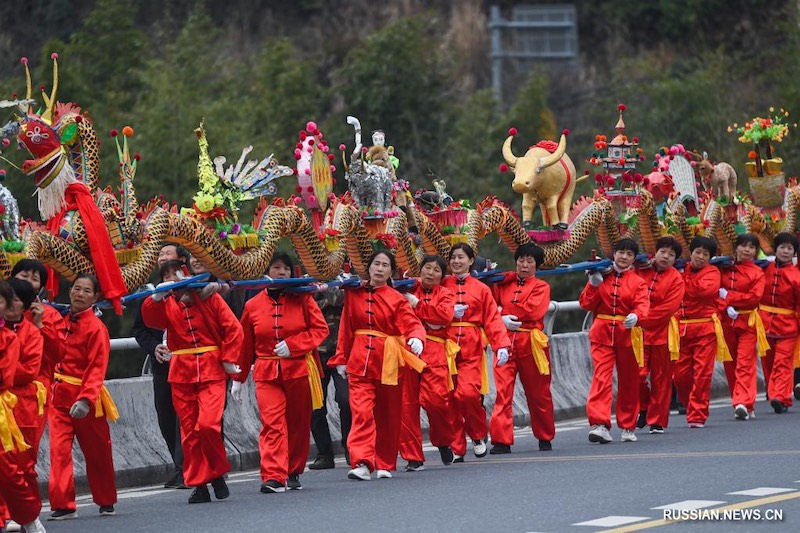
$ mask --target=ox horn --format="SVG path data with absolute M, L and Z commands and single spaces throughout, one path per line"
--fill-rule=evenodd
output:
M 508 165 L 513 168 L 515 167 L 517 161 L 517 157 L 513 153 L 511 146 L 511 144 L 514 136 L 508 136 L 503 145 L 502 152 L 505 160 Z
M 565 153 L 566 149 L 566 135 L 562 134 L 557 148 L 555 152 L 546 157 L 540 158 L 539 168 L 543 169 L 550 166 L 554 164 L 562 158 Z

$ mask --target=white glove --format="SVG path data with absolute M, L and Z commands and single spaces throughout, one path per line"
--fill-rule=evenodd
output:
M 497 361 L 497 367 L 501 366 L 507 363 L 509 359 L 509 354 L 507 348 L 499 348 L 496 353 Z
M 160 291 L 162 292 L 157 292 L 152 295 L 152 299 L 155 301 L 160 301 L 164 299 L 169 293 L 169 291 Z M 166 281 L 160 283 L 155 287 L 158 289 L 162 289 L 170 286 L 174 284 L 174 281 Z
M 418 356 L 422 354 L 423 348 L 423 344 L 421 340 L 417 338 L 409 338 L 407 343 L 410 348 L 411 352 Z
M 274 352 L 277 356 L 286 358 L 291 356 L 290 351 L 288 345 L 284 339 L 276 344 L 275 349 L 274 347 Z
M 402 295 L 409 301 L 409 302 L 412 308 L 415 308 L 419 302 L 419 298 L 418 298 L 414 295 L 410 293 L 406 293 Z
M 347 379 L 347 369 L 346 365 L 336 365 L 336 370 L 339 375 L 344 379 Z
M 214 294 L 222 292 L 222 284 L 217 282 L 208 282 L 199 292 L 199 296 L 201 300 L 205 301 Z
M 240 366 L 234 363 L 227 362 L 223 362 L 222 364 L 225 372 L 230 375 L 237 374 L 238 374 L 242 371 L 241 370 Z
M 521 327 L 522 323 L 521 321 L 518 321 L 518 317 L 514 315 L 504 315 L 501 317 L 505 325 L 506 329 L 513 331 L 517 331 Z
M 71 407 L 69 413 L 72 418 L 81 419 L 87 416 L 90 410 L 90 406 L 89 402 L 85 399 L 78 399 Z
M 234 380 L 232 383 L 231 391 L 231 395 L 235 402 L 240 405 L 243 403 L 243 386 L 244 384 L 238 381 Z
M 727 314 L 731 320 L 736 320 L 739 316 L 739 312 L 736 311 L 732 306 L 728 306 L 726 309 Z
M 588 279 L 590 284 L 594 287 L 598 287 L 602 284 L 603 280 L 603 276 L 598 270 L 588 275 Z
M 458 319 L 464 318 L 463 317 L 465 313 L 465 312 L 468 307 L 468 305 L 464 304 L 455 304 L 454 309 L 454 317 Z
M 627 329 L 631 329 L 632 328 L 637 324 L 638 320 L 638 316 L 634 313 L 629 313 L 626 317 L 623 322 L 623 326 Z
M 723 287 L 722 286 L 719 290 L 719 295 L 721 299 L 727 299 L 728 291 Z

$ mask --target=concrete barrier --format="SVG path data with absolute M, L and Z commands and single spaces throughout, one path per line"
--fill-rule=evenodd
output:
M 149 376 L 117 380 L 109 380 L 106 384 L 119 409 L 121 419 L 110 425 L 115 468 L 119 487 L 148 485 L 163 482 L 172 470 L 172 462 L 159 430 L 153 402 L 152 380 Z M 552 390 L 556 420 L 585 416 L 585 403 L 591 382 L 592 366 L 587 332 L 552 335 L 550 343 L 551 356 Z M 256 403 L 253 382 L 249 381 L 245 387 L 243 405 L 238 405 L 229 398 L 225 412 L 224 429 L 225 442 L 232 469 L 243 470 L 257 467 L 259 463 L 258 439 L 261 426 Z M 339 444 L 341 437 L 338 415 L 331 383 L 331 392 L 328 396 L 328 414 L 332 440 L 337 453 L 341 452 Z M 518 381 L 514 399 L 514 421 L 517 426 L 529 425 L 530 419 L 524 394 Z M 37 468 L 41 487 L 45 495 L 49 468 L 49 439 L 46 431 L 41 446 Z M 74 447 L 76 488 L 80 493 L 88 491 L 83 457 L 76 443 Z M 717 363 L 712 384 L 712 397 L 716 398 L 729 396 L 722 363 Z M 491 412 L 495 399 L 494 379 L 490 379 L 490 391 L 485 400 L 487 412 Z M 763 376 L 759 367 L 758 375 L 759 389 L 763 391 Z M 423 430 L 427 430 L 428 422 L 423 411 L 422 418 Z M 312 443 L 312 457 L 316 453 Z

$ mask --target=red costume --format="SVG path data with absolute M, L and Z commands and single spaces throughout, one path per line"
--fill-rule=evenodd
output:
M 346 364 L 350 391 L 349 399 L 352 413 L 352 425 L 347 444 L 352 465 L 364 464 L 371 470 L 395 470 L 398 451 L 402 412 L 402 388 L 397 384 L 405 364 L 412 364 L 409 352 L 402 353 L 409 338 L 425 339 L 425 329 L 405 298 L 388 285 L 376 288 L 368 285 L 346 291 L 335 356 L 327 362 L 330 367 Z
M 238 363 L 243 341 L 242 327 L 219 293 L 201 301 L 196 291 L 185 291 L 180 301 L 175 295 L 170 295 L 159 301 L 148 298 L 144 301 L 141 310 L 143 320 L 148 327 L 167 331 L 167 345 L 173 356 L 170 362 L 168 380 L 172 387 L 173 403 L 181 424 L 181 439 L 184 456 L 183 474 L 186 485 L 198 487 L 224 475 L 230 468 L 221 434 L 221 421 L 224 409 L 227 383 L 227 378 L 222 362 Z
M 259 441 L 261 461 L 261 477 L 264 482 L 272 480 L 285 484 L 288 475 L 300 475 L 304 471 L 310 445 L 309 432 L 312 410 L 312 386 L 316 388 L 321 402 L 321 368 L 316 349 L 327 338 L 329 327 L 318 306 L 311 295 L 264 291 L 246 302 L 241 320 L 244 333 L 241 361 L 242 373 L 234 378 L 242 382 L 246 381 L 251 365 L 255 364 L 253 375 L 262 425 Z M 274 351 L 276 344 L 284 340 L 290 351 L 290 357 L 278 357 Z
M 452 342 L 448 343 L 448 328 L 453 318 L 455 295 L 451 290 L 439 285 L 427 290 L 418 280 L 415 290 L 411 293 L 419 299 L 414 311 L 422 322 L 426 330 L 425 345 L 421 358 L 427 365 L 421 374 L 411 370 L 406 371 L 403 384 L 403 402 L 402 425 L 400 439 L 400 456 L 409 461 L 424 462 L 420 416 L 420 405 L 426 410 L 429 423 L 429 435 L 432 446 L 447 447 L 452 443 L 454 435 L 454 415 L 450 402 L 450 393 L 452 382 L 447 352 L 448 348 L 452 351 L 455 346 Z
M 719 324 L 718 311 L 718 296 L 721 280 L 719 268 L 709 264 L 698 271 L 688 265 L 683 273 L 684 297 L 677 314 L 679 321 L 680 345 L 680 356 L 674 367 L 674 380 L 680 402 L 686 406 L 686 419 L 689 424 L 703 425 L 708 418 L 711 386 L 715 360 L 718 349 L 718 340 L 714 324 Z
M 770 400 L 776 400 L 787 407 L 792 405 L 794 362 L 794 352 L 798 336 L 798 312 L 800 308 L 800 273 L 791 262 L 780 265 L 776 262 L 768 265 L 764 272 L 765 278 L 765 288 L 760 304 L 759 309 L 769 346 L 766 356 L 761 360 L 767 387 L 767 395 Z
M 76 313 L 69 313 L 64 318 L 66 329 L 63 360 L 56 365 L 51 399 L 52 403 L 49 413 L 50 433 L 50 462 L 49 495 L 51 510 L 76 510 L 72 450 L 73 441 L 76 437 L 85 457 L 86 471 L 93 500 L 98 506 L 113 506 L 117 500 L 109 427 L 105 414 L 112 416 L 105 395 L 104 380 L 108 364 L 110 349 L 109 335 L 105 325 L 95 315 L 92 308 Z M 86 400 L 91 407 L 88 415 L 83 418 L 73 418 L 70 414 L 71 407 L 77 400 Z
M 555 435 L 555 427 L 551 389 L 550 356 L 544 329 L 544 318 L 550 305 L 550 287 L 548 283 L 532 276 L 524 280 L 519 279 L 516 273 L 509 273 L 504 281 L 494 286 L 494 292 L 497 303 L 502 309 L 502 315 L 514 315 L 522 325 L 517 331 L 510 331 L 511 343 L 508 363 L 493 370 L 497 395 L 490 422 L 490 433 L 493 444 L 514 445 L 513 399 L 517 373 L 524 390 L 530 414 L 531 426 L 534 436 L 541 441 L 552 441 Z M 534 343 L 539 345 L 540 353 L 538 361 Z
M 644 365 L 640 370 L 640 389 L 639 410 L 647 412 L 646 421 L 648 425 L 664 428 L 668 426 L 673 378 L 673 357 L 677 359 L 679 351 L 671 353 L 669 343 L 673 343 L 674 348 L 678 348 L 677 320 L 674 316 L 681 304 L 684 294 L 684 285 L 681 274 L 672 266 L 662 272 L 658 272 L 655 267 L 637 271 L 647 285 L 649 296 L 649 312 L 638 323 L 644 330 Z M 670 328 L 674 328 L 673 339 L 669 335 Z M 650 379 L 648 388 L 648 374 Z
M 641 320 L 647 316 L 649 305 L 647 284 L 631 269 L 621 272 L 615 269 L 605 277 L 599 288 L 587 283 L 578 301 L 582 308 L 594 313 L 594 320 L 589 333 L 594 370 L 592 382 L 586 406 L 589 425 L 602 425 L 610 429 L 611 425 L 610 418 L 612 402 L 612 378 L 614 366 L 617 367 L 618 388 L 616 409 L 617 425 L 624 430 L 634 430 L 638 411 L 639 390 L 638 375 L 641 367 L 637 360 L 632 342 L 633 330 L 626 329 L 622 322 L 628 314 L 635 313 Z
M 483 397 L 488 391 L 488 376 L 486 350 L 487 343 L 491 345 L 495 353 L 501 348 L 508 348 L 511 344 L 490 289 L 475 277 L 468 275 L 463 279 L 453 276 L 444 277 L 442 285 L 456 292 L 456 303 L 468 305 L 463 317 L 454 319 L 449 331 L 450 338 L 461 347 L 456 360 L 458 375 L 454 376 L 455 388 L 453 396 L 455 412 L 455 438 L 452 445 L 453 454 L 464 457 L 466 450 L 466 436 L 475 441 L 486 439 L 488 432 Z
M 757 364 L 756 357 L 758 325 L 760 318 L 758 307 L 764 293 L 765 279 L 763 270 L 750 260 L 736 263 L 731 267 L 722 270 L 721 286 L 728 291 L 726 300 L 718 299 L 726 343 L 733 360 L 724 362 L 725 371 L 732 397 L 733 406 L 743 404 L 749 413 L 753 411 L 757 392 Z M 729 317 L 726 310 L 729 305 L 741 315 L 734 320 Z M 761 348 L 766 351 L 767 345 Z
M 42 303 L 43 311 L 42 321 L 43 325 L 39 331 L 43 338 L 44 349 L 38 374 L 35 380 L 39 382 L 45 391 L 49 391 L 51 387 L 55 365 L 62 360 L 64 353 L 64 348 L 66 332 L 66 324 L 61 314 L 54 307 Z M 43 415 L 38 419 L 39 423 L 34 443 L 29 443 L 36 448 L 38 454 L 39 444 L 48 420 L 49 402 L 45 401 Z M 31 311 L 25 311 L 25 318 L 33 323 Z

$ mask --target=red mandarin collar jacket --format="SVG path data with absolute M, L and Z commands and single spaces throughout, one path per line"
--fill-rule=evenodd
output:
M 521 281 L 515 273 L 508 273 L 502 282 L 494 285 L 492 290 L 497 303 L 502 309 L 502 315 L 515 315 L 518 321 L 522 321 L 522 328 L 544 330 L 544 318 L 549 308 L 551 290 L 548 283 L 533 276 Z M 527 357 L 531 355 L 530 332 L 508 332 L 513 343 L 510 358 Z
M 780 265 L 775 262 L 768 265 L 764 272 L 765 282 L 765 289 L 760 304 L 778 308 L 790 309 L 796 312 L 800 309 L 800 271 L 791 263 Z M 760 312 L 766 333 L 769 337 L 779 338 L 796 337 L 798 333 L 798 318 L 796 314 L 789 315 L 773 313 L 762 309 Z
M 727 268 L 721 269 L 721 286 L 728 291 L 726 299 L 719 298 L 717 299 L 723 323 L 728 323 L 732 322 L 725 312 L 726 306 L 731 306 L 738 312 L 756 309 L 764 293 L 765 279 L 763 270 L 751 261 L 744 261 Z M 745 316 L 739 321 L 744 327 L 748 323 L 749 316 Z
M 604 276 L 604 280 L 599 287 L 593 287 L 588 281 L 579 299 L 579 304 L 584 310 L 593 312 L 595 319 L 590 329 L 589 336 L 590 342 L 608 346 L 619 345 L 631 347 L 631 336 L 629 330 L 624 328 L 622 321 L 616 321 L 597 319 L 598 314 L 615 315 L 624 317 L 631 313 L 635 313 L 640 321 L 646 319 L 649 309 L 649 302 L 647 286 L 643 280 L 631 268 L 623 272 L 613 269 L 610 273 Z
M 49 387 L 52 380 L 55 365 L 63 358 L 66 332 L 66 326 L 62 315 L 53 307 L 49 305 L 43 304 L 43 314 L 42 318 L 43 326 L 39 331 L 43 338 L 43 354 L 38 374 L 36 379 L 42 383 L 45 387 Z M 25 318 L 33 324 L 33 319 L 30 311 L 25 311 Z
M 412 294 L 420 300 L 414 310 L 416 314 L 423 323 L 427 334 L 443 339 L 447 339 L 449 325 L 453 321 L 455 298 L 455 293 L 442 285 L 438 285 L 429 290 L 424 288 L 418 279 L 417 284 Z M 446 366 L 447 361 L 443 342 L 427 341 L 421 358 L 430 366 Z
M 0 328 L 0 391 L 10 390 L 13 385 L 14 377 L 20 355 L 20 342 L 17 336 L 11 331 L 5 328 Z
M 678 320 L 699 319 L 709 318 L 715 314 L 719 315 L 718 303 L 719 289 L 721 285 L 721 275 L 719 269 L 715 266 L 708 264 L 700 270 L 694 270 L 689 264 L 683 273 L 684 291 L 684 297 L 678 311 Z M 681 336 L 697 337 L 715 334 L 714 323 L 710 322 L 705 322 L 679 325 Z
M 461 280 L 451 275 L 444 278 L 442 285 L 454 291 L 456 295 L 456 303 L 467 304 L 468 306 L 463 317 L 454 319 L 454 322 L 470 322 L 483 328 L 495 354 L 499 348 L 509 348 L 511 343 L 491 291 L 487 286 L 476 278 L 470 275 Z M 457 337 L 459 328 L 451 328 L 450 334 L 452 338 Z M 462 344 L 462 357 L 468 356 L 465 352 Z M 476 352 L 468 347 L 466 351 Z M 462 328 L 466 330 L 471 328 Z
M 69 313 L 63 318 L 66 329 L 66 334 L 63 359 L 55 366 L 55 372 L 82 379 L 82 383 L 77 395 L 70 394 L 63 397 L 64 402 L 59 402 L 60 395 L 54 396 L 54 405 L 69 408 L 75 400 L 86 399 L 92 406 L 98 398 L 100 390 L 104 382 L 110 354 L 110 342 L 107 328 L 95 314 L 94 309 L 90 308 L 75 314 Z
M 640 277 L 645 281 L 649 295 L 649 309 L 646 316 L 641 319 L 638 324 L 643 327 L 645 345 L 666 345 L 668 341 L 668 331 L 670 320 L 677 312 L 682 302 L 685 290 L 681 274 L 674 267 L 670 267 L 662 272 L 658 272 L 655 267 L 637 270 Z

